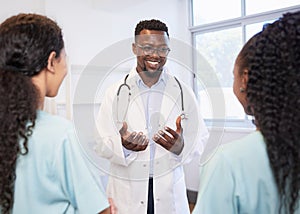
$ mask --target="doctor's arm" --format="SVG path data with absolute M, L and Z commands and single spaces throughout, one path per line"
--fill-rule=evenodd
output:
M 122 144 L 121 136 L 119 132 L 119 125 L 115 119 L 115 116 L 113 110 L 114 109 L 113 105 L 116 92 L 112 89 L 106 91 L 105 95 L 100 107 L 98 114 L 97 121 L 96 126 L 97 124 L 96 140 L 97 144 L 94 149 L 97 154 L 113 163 L 125 166 L 129 164 L 129 163 L 126 159 L 126 157 L 131 154 L 126 155 L 124 148 Z
M 106 90 L 106 92 L 103 100 L 100 107 L 97 120 L 97 127 L 96 138 L 97 144 L 95 148 L 96 153 L 100 156 L 107 159 L 111 162 L 119 165 L 128 166 L 137 156 L 136 151 L 140 151 L 145 150 L 148 144 L 149 140 L 141 133 L 133 132 L 129 132 L 127 124 L 123 122 L 122 127 L 117 119 L 116 121 L 116 112 L 114 112 L 115 107 L 113 104 L 115 103 L 114 100 L 116 96 L 116 91 L 112 89 Z

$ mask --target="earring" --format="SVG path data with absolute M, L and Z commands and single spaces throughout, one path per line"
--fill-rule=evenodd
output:
M 245 89 L 241 87 L 239 88 L 241 89 L 239 89 L 241 93 L 244 93 L 245 91 Z

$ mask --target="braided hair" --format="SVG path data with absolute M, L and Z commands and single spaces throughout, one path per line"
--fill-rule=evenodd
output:
M 284 213 L 295 213 L 299 202 L 300 180 L 300 75 L 300 12 L 288 13 L 284 14 L 282 18 L 267 26 L 255 39 L 254 46 L 249 49 L 248 60 L 249 58 L 249 79 L 247 85 L 247 100 L 253 111 L 256 123 L 265 139 L 269 159 L 280 197 L 280 208 L 279 212 L 284 211 Z

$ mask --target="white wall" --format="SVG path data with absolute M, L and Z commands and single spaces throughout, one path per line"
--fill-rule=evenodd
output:
M 0 6 L 1 4 L 0 11 L 0 22 L 4 21 L 4 20 L 10 16 L 15 15 L 21 12 L 31 12 L 40 13 L 44 14 L 45 10 L 45 5 L 44 1 L 46 0 L 8 0 L 10 1 L 4 0 L 0 0 Z
M 56 20 L 63 29 L 68 54 L 70 60 L 70 64 L 85 65 L 96 55 L 105 48 L 119 41 L 133 37 L 135 26 L 139 20 L 154 18 L 160 19 L 166 23 L 169 28 L 170 36 L 183 41 L 190 43 L 190 34 L 188 30 L 188 0 L 166 0 L 162 1 L 158 0 L 117 0 L 26 0 L 0 0 L 1 5 L 0 10 L 0 22 L 12 15 L 22 12 L 34 12 L 44 14 Z
M 71 64 L 84 65 L 88 63 L 92 58 L 105 48 L 115 43 L 125 39 L 132 38 L 134 33 L 134 29 L 137 22 L 144 19 L 154 18 L 161 19 L 169 26 L 170 36 L 190 43 L 190 35 L 188 29 L 188 0 L 142 0 L 144 1 L 136 0 L 59 0 L 50 0 L 45 2 L 46 14 L 56 19 L 63 29 Z

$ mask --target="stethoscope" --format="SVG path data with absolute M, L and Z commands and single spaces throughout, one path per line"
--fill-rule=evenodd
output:
M 121 122 L 123 121 L 119 121 L 118 109 L 119 97 L 122 87 L 124 87 L 128 88 L 129 92 L 128 93 L 128 100 L 126 108 L 126 113 L 127 113 L 129 105 L 131 93 L 131 89 L 127 82 L 126 82 L 129 75 L 130 74 L 127 74 L 124 79 L 124 83 L 122 83 L 119 87 L 117 91 L 117 119 L 120 123 Z M 184 107 L 183 92 L 182 87 L 178 79 L 174 76 L 174 78 L 176 81 L 180 89 L 181 101 L 181 112 L 180 116 L 182 120 L 184 120 L 188 119 L 188 115 L 184 112 Z

